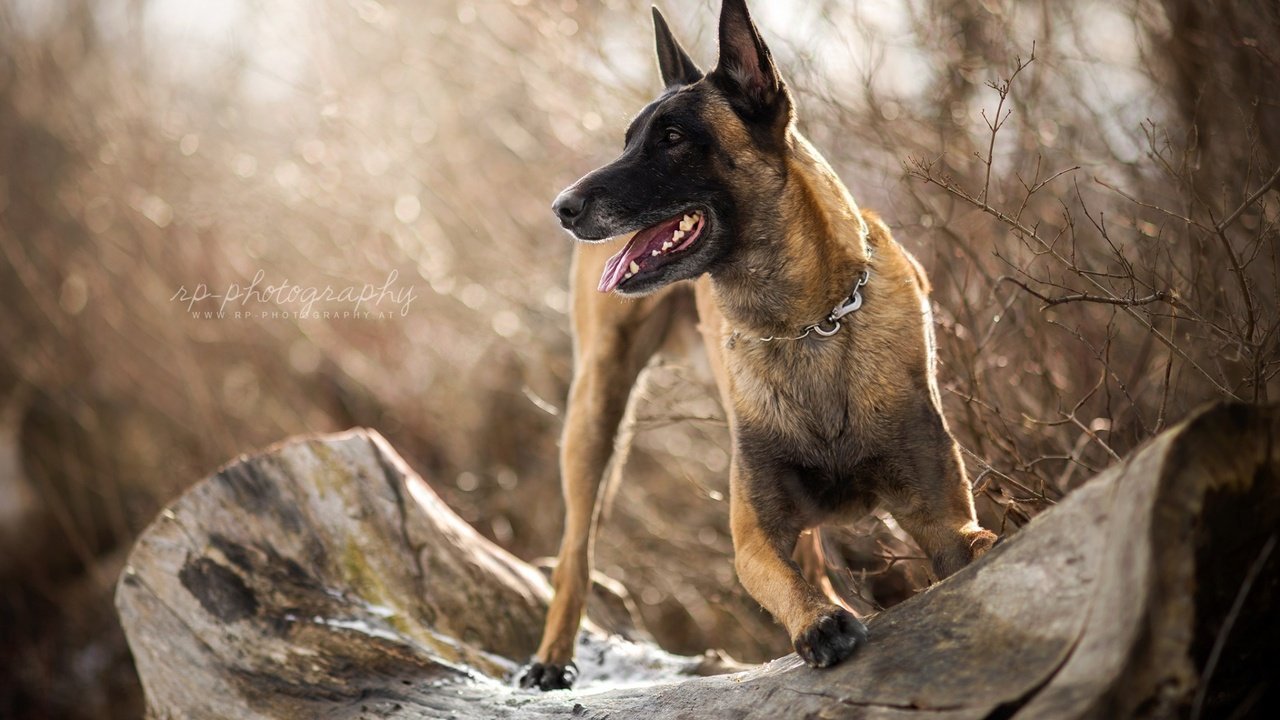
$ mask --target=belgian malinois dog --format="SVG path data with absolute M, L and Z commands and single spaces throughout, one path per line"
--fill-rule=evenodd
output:
M 942 411 L 935 375 L 935 350 L 925 273 L 873 213 L 862 211 L 823 158 L 796 129 L 792 98 L 742 0 L 724 0 L 719 26 L 719 60 L 705 75 L 675 39 L 660 13 L 654 9 L 658 59 L 665 90 L 632 120 L 621 157 L 577 180 L 552 205 L 563 226 L 581 241 L 574 258 L 572 306 L 576 366 L 566 413 L 560 463 L 567 514 L 543 639 L 520 684 L 545 690 L 570 687 L 577 674 L 571 660 L 590 579 L 592 545 L 602 506 L 600 489 L 637 375 L 688 317 L 696 317 L 729 422 L 733 445 L 730 479 L 731 529 L 738 577 L 750 594 L 786 628 L 800 657 L 814 668 L 837 664 L 868 639 L 865 625 L 806 581 L 792 558 L 799 536 L 807 528 L 853 520 L 877 506 L 885 507 L 929 556 L 938 578 L 952 574 L 989 549 L 997 538 L 976 521 L 971 487 Z

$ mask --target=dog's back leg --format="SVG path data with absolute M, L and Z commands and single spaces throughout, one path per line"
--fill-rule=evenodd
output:
M 614 443 L 638 375 L 664 339 L 677 310 L 676 295 L 688 289 L 674 287 L 634 302 L 596 292 L 596 278 L 609 254 L 617 248 L 607 245 L 580 245 L 575 253 L 572 287 L 575 367 L 561 440 L 560 469 L 566 513 L 562 542 L 552 580 L 554 596 L 547 615 L 542 641 L 532 664 L 524 672 L 520 684 L 546 690 L 570 687 L 576 675 L 570 663 L 590 582 L 593 542 L 602 507 L 601 484 L 615 448 Z

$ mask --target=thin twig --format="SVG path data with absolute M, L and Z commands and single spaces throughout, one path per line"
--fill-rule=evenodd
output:
M 1010 276 L 1001 276 L 997 282 L 1008 282 L 1016 285 L 1046 304 L 1041 309 L 1063 304 L 1075 302 L 1084 302 L 1125 306 L 1138 306 L 1158 302 L 1164 302 L 1174 306 L 1178 304 L 1175 295 L 1168 291 L 1158 291 L 1150 295 L 1140 298 L 1122 298 L 1111 296 L 1092 295 L 1085 293 L 1079 293 L 1054 298 L 1044 295 L 1033 289 L 1023 282 Z
M 1280 167 L 1277 168 L 1274 174 L 1256 191 L 1247 198 L 1239 207 L 1216 226 L 1215 229 L 1218 232 L 1223 232 L 1248 208 L 1268 191 L 1275 186 L 1280 179 Z

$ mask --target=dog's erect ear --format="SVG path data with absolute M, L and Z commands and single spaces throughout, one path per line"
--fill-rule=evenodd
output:
M 664 18 L 657 7 L 653 5 L 652 12 L 655 29 L 658 62 L 664 84 L 668 87 L 695 83 L 703 77 L 703 73 L 676 40 Z
M 776 69 L 772 56 L 750 16 L 744 0 L 724 0 L 719 23 L 719 61 L 710 78 L 726 92 L 735 108 L 747 119 L 764 119 L 776 117 L 778 111 L 789 109 L 789 100 L 782 80 Z

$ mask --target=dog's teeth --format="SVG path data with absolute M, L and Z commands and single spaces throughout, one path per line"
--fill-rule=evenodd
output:
M 651 252 L 651 256 L 656 257 L 660 255 L 661 254 L 661 250 L 654 250 Z
M 662 251 L 666 251 L 673 247 L 675 244 L 671 241 L 666 241 L 662 246 Z
M 680 231 L 687 232 L 696 224 L 696 219 L 686 214 L 679 225 Z
M 678 230 L 673 232 L 672 239 L 673 242 L 681 240 L 685 236 L 686 232 L 683 230 Z
M 631 261 L 629 268 L 631 274 L 635 274 L 635 273 L 639 272 L 640 268 L 637 262 Z
M 632 272 L 629 272 L 624 275 L 624 279 L 629 279 L 634 276 Z

